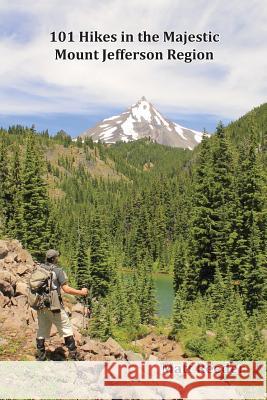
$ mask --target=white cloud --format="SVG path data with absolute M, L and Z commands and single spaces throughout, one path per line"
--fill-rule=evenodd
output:
M 10 19 L 10 24 L 15 22 L 10 16 L 20 13 L 31 13 L 33 31 L 31 40 L 23 41 L 15 41 L 17 26 L 13 25 L 14 35 L 0 37 L 0 113 L 11 114 L 24 114 L 52 112 L 82 112 L 93 113 L 105 106 L 126 107 L 144 95 L 163 110 L 214 114 L 234 118 L 266 100 L 267 58 L 266 50 L 267 18 L 267 3 L 261 0 L 233 0 L 229 3 L 222 0 L 150 0 L 106 0 L 99 2 L 84 0 L 69 2 L 64 0 L 38 2 L 34 0 L 10 2 L 7 0 L 0 3 L 0 12 Z M 122 30 L 135 33 L 145 29 L 152 33 L 161 33 L 165 30 L 172 30 L 178 33 L 186 30 L 195 33 L 210 30 L 221 33 L 222 39 L 220 45 L 189 45 L 181 49 L 188 51 L 194 48 L 201 50 L 214 50 L 215 62 L 205 65 L 197 63 L 185 64 L 177 61 L 151 62 L 119 62 L 101 63 L 85 61 L 54 61 L 54 49 L 63 45 L 50 44 L 50 32 L 63 30 L 75 32 L 97 30 L 104 33 L 118 33 Z M 139 45 L 135 43 L 127 46 L 131 50 L 179 48 L 177 44 L 167 45 L 153 44 Z M 89 44 L 80 44 L 66 45 L 69 50 L 91 50 L 100 46 Z M 117 43 L 104 45 L 112 49 L 125 46 Z

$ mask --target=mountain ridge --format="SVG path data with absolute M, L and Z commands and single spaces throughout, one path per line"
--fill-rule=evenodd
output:
M 118 115 L 113 116 L 104 119 L 93 127 L 88 129 L 78 136 L 83 139 L 87 137 L 91 137 L 93 141 L 99 141 L 107 143 L 115 143 L 119 141 L 128 142 L 147 137 L 160 144 L 172 147 L 177 147 L 192 150 L 201 142 L 203 133 L 195 130 L 184 127 L 167 119 L 143 96 L 138 102 L 134 104 L 126 111 Z

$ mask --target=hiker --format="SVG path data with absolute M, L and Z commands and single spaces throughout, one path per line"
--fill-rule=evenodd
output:
M 46 262 L 40 266 L 47 271 L 53 271 L 52 287 L 53 299 L 52 297 L 53 309 L 49 303 L 47 307 L 37 310 L 38 322 L 38 328 L 36 341 L 37 349 L 37 360 L 42 361 L 46 360 L 45 343 L 45 339 L 49 339 L 52 325 L 53 323 L 56 327 L 59 334 L 64 337 L 65 344 L 68 348 L 70 357 L 74 360 L 78 360 L 79 358 L 70 320 L 64 308 L 64 307 L 61 295 L 61 289 L 68 294 L 79 296 L 88 296 L 88 289 L 84 288 L 77 290 L 68 285 L 68 279 L 63 269 L 57 266 L 59 254 L 55 249 L 49 249 L 46 254 Z

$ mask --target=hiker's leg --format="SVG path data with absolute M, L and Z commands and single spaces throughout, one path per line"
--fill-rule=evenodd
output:
M 59 313 L 53 313 L 53 322 L 55 325 L 57 329 L 60 336 L 62 337 L 73 336 L 73 331 L 71 323 L 69 318 L 65 310 L 63 309 L 61 309 Z
M 37 338 L 42 338 L 49 339 L 50 337 L 50 333 L 52 324 L 51 311 L 49 310 L 43 309 L 45 310 L 39 310 L 37 311 L 38 323 Z
M 39 310 L 37 311 L 38 323 L 38 328 L 36 341 L 37 355 L 37 360 L 39 361 L 43 361 L 46 359 L 45 344 L 45 338 L 49 338 L 50 336 L 50 332 L 52 323 L 51 319 L 48 314 L 47 310 Z
M 69 318 L 65 310 L 63 309 L 62 308 L 60 313 L 55 313 L 54 320 L 54 324 L 55 324 L 60 335 L 64 337 L 65 344 L 69 351 L 69 354 L 72 359 L 77 360 L 79 359 L 79 356 L 77 350 L 76 344 L 74 339 L 72 326 Z
M 79 354 L 78 354 L 76 345 L 75 340 L 73 336 L 74 335 L 70 336 L 64 337 L 65 344 L 69 351 L 69 356 L 74 360 L 79 360 Z
M 37 356 L 37 360 L 40 361 L 45 361 L 46 359 L 45 343 L 45 339 L 40 337 L 37 337 L 36 340 Z

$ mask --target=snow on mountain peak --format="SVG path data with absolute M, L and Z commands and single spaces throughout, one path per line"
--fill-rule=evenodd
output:
M 107 118 L 102 121 L 79 136 L 84 137 L 89 136 L 95 141 L 101 140 L 107 143 L 114 143 L 118 141 L 124 141 L 126 142 L 146 137 L 150 137 L 150 139 L 164 145 L 175 147 L 187 148 L 191 150 L 202 140 L 203 133 L 189 129 L 168 120 L 143 96 L 138 102 L 134 104 L 126 111 L 118 115 Z
M 150 122 L 151 122 L 151 118 L 150 105 L 144 97 L 142 97 L 140 101 L 138 101 L 135 105 L 131 107 L 131 113 L 135 119 L 139 122 L 143 121 L 142 120 L 142 118 L 147 121 Z

